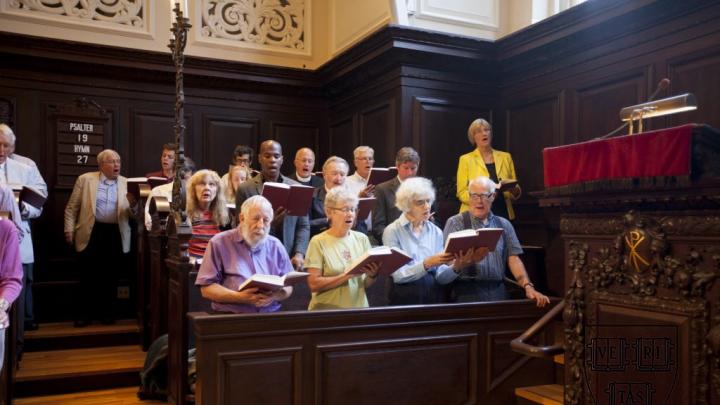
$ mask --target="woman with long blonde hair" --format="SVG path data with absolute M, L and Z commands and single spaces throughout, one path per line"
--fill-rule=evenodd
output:
M 188 252 L 190 256 L 197 259 L 203 257 L 208 241 L 230 222 L 224 192 L 224 186 L 219 175 L 214 171 L 205 169 L 197 172 L 190 178 L 187 190 L 187 201 L 186 206 L 188 217 L 192 225 L 192 236 L 189 242 Z

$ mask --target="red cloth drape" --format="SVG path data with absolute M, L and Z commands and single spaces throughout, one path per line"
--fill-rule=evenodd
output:
M 544 173 L 544 184 L 548 188 L 589 181 L 625 178 L 633 178 L 663 176 L 681 176 L 690 174 L 691 162 L 692 131 L 696 124 L 688 124 L 682 126 L 658 130 L 635 135 L 630 135 L 602 140 L 594 140 L 576 144 L 543 149 Z

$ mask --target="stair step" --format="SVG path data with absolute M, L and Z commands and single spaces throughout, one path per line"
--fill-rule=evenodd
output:
M 139 385 L 139 373 L 144 364 L 145 354 L 138 345 L 58 350 L 25 353 L 16 374 L 15 387 L 15 395 L 19 397 L 65 393 L 82 390 Z
M 139 343 L 139 328 L 135 319 L 118 320 L 114 325 L 93 324 L 82 328 L 75 328 L 72 322 L 50 323 L 42 323 L 38 330 L 25 332 L 24 352 L 45 351 L 60 349 L 88 348 L 92 347 L 132 345 Z
M 125 388 L 78 392 L 66 394 L 46 396 L 39 396 L 15 399 L 13 405 L 45 405 L 49 404 L 58 405 L 153 405 L 166 404 L 166 401 L 152 400 L 141 400 L 137 398 L 138 387 L 129 387 Z
M 516 388 L 515 391 L 516 396 L 527 400 L 533 403 L 544 405 L 563 405 L 563 395 L 564 389 L 562 385 L 556 384 L 551 384 L 549 385 L 544 385 Z

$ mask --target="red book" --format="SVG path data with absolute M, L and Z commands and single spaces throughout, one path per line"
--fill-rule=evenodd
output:
M 387 276 L 393 273 L 401 267 L 411 261 L 412 257 L 398 248 L 383 246 L 378 246 L 370 249 L 366 253 L 351 264 L 345 272 L 345 274 L 354 274 L 356 275 L 363 274 L 361 270 L 365 266 L 372 263 L 378 263 L 380 266 L 378 273 Z
M 136 200 L 140 200 L 142 198 L 148 198 L 151 188 L 147 182 L 149 180 L 145 177 L 136 177 L 132 178 L 127 178 L 127 192 L 135 196 Z
M 274 209 L 284 207 L 287 211 L 287 215 L 299 216 L 308 215 L 311 205 L 314 188 L 309 186 L 294 184 L 291 185 L 283 183 L 267 182 L 263 184 L 262 195 L 270 201 Z
M 460 252 L 464 252 L 472 248 L 487 248 L 491 251 L 494 251 L 498 241 L 503 233 L 503 228 L 483 228 L 476 230 L 471 229 L 454 232 L 448 235 L 444 251 L 446 253 L 456 254 Z
M 150 186 L 150 188 L 154 188 L 161 185 L 169 183 L 173 181 L 173 179 L 168 179 L 164 177 L 147 177 L 147 182 Z
M 389 180 L 397 176 L 397 168 L 395 167 L 384 168 L 378 167 L 373 167 L 370 172 L 368 179 L 367 185 L 377 185 L 384 182 Z
M 364 197 L 359 199 L 358 208 L 356 218 L 357 221 L 363 221 L 367 219 L 369 215 L 372 211 L 376 204 L 377 200 L 375 197 Z
M 260 274 L 254 274 L 238 287 L 238 292 L 250 288 L 257 288 L 260 290 L 268 292 L 275 292 L 287 286 L 290 286 L 306 279 L 310 273 L 291 271 L 283 276 Z

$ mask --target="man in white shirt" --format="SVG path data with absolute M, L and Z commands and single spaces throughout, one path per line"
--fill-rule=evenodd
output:
M 152 230 L 152 218 L 149 211 L 151 200 L 155 197 L 165 197 L 168 202 L 172 202 L 172 192 L 174 181 L 169 183 L 155 187 L 151 191 L 146 201 L 144 209 L 144 220 L 145 226 L 148 232 Z M 179 170 L 180 177 L 183 182 L 183 186 L 185 186 L 196 169 L 194 162 L 189 157 L 185 157 L 185 163 Z
M 345 183 L 348 189 L 355 193 L 361 198 L 374 196 L 375 185 L 367 185 L 367 181 L 371 170 L 374 165 L 374 149 L 368 146 L 359 146 L 354 149 L 354 165 L 356 170 L 352 175 L 347 177 Z M 370 232 L 372 225 L 372 215 L 371 213 L 365 221 L 366 229 Z
M 20 188 L 28 186 L 36 190 L 38 194 L 47 197 L 47 187 L 34 162 L 30 159 L 23 157 L 16 161 L 18 155 L 14 155 L 16 136 L 10 127 L 4 124 L 0 124 L 0 183 L 11 188 Z M 18 207 L 20 211 L 23 225 L 22 229 L 23 237 L 20 243 L 21 257 L 23 265 L 23 283 L 24 287 L 18 299 L 19 317 L 24 321 L 19 324 L 18 339 L 21 346 L 25 327 L 29 330 L 37 329 L 37 324 L 34 320 L 33 299 L 32 294 L 34 253 L 29 220 L 39 217 L 42 212 L 42 207 L 35 207 L 20 201 Z M 32 162 L 30 165 L 20 162 Z

